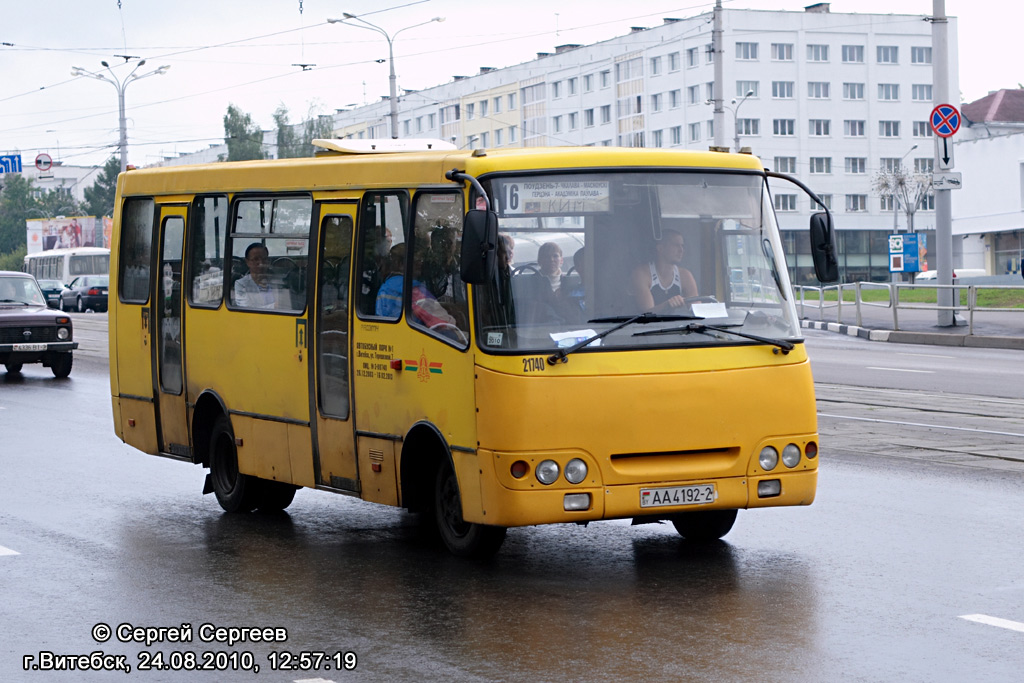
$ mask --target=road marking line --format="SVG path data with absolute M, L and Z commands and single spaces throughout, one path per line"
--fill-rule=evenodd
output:
M 869 366 L 865 369 L 867 369 L 896 372 L 906 372 L 913 373 L 930 374 L 934 374 L 936 371 L 928 370 L 916 370 L 900 368 L 895 368 L 877 367 Z
M 954 359 L 957 357 L 942 355 L 927 354 L 913 353 L 901 352 L 897 352 L 897 355 L 903 355 L 910 356 L 927 358 L 946 359 Z
M 11 555 L 19 555 L 20 553 L 11 549 L 1 546 L 0 547 L 0 556 Z
M 960 618 L 966 620 L 997 627 L 1020 632 L 1024 632 L 1024 623 L 1004 619 L 981 614 L 973 614 L 969 615 L 961 615 Z
M 930 424 L 872 418 L 868 418 L 848 416 L 824 413 L 819 411 L 817 414 L 822 417 L 859 421 L 880 423 L 909 426 L 932 428 L 943 430 L 963 431 L 997 435 L 1003 436 L 1024 437 L 1023 433 L 1004 432 L 1000 431 Z

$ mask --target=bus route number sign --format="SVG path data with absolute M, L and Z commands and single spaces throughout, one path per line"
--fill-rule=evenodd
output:
M 610 208 L 610 183 L 606 181 L 585 180 L 573 181 L 557 180 L 553 181 L 541 180 L 533 180 L 503 183 L 500 191 L 502 202 L 502 215 L 509 216 L 556 214 L 583 214 L 608 212 Z

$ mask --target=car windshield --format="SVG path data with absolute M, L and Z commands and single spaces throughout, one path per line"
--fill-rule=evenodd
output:
M 676 171 L 668 172 L 616 172 L 483 178 L 499 218 L 498 273 L 495 281 L 475 289 L 477 331 L 480 347 L 493 351 L 541 352 L 572 347 L 646 311 L 650 314 L 587 345 L 585 351 L 689 345 L 753 344 L 758 339 L 791 339 L 800 337 L 795 307 L 787 296 L 789 281 L 771 202 L 762 174 L 740 172 Z M 679 322 L 683 315 L 706 326 L 700 329 Z M 635 335 L 639 330 L 665 333 Z M 748 334 L 731 334 L 711 326 Z
M 43 279 L 37 281 L 41 288 L 48 289 L 62 289 L 62 282 L 55 280 Z
M 35 280 L 30 277 L 16 276 L 0 276 L 0 305 L 38 305 L 45 306 L 46 302 Z

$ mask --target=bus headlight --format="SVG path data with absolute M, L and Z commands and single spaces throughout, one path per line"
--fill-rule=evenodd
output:
M 799 447 L 791 443 L 784 448 L 782 454 L 782 460 L 785 466 L 789 468 L 793 468 L 799 464 L 801 456 L 801 453 Z
M 779 458 L 777 450 L 771 446 L 767 446 L 762 449 L 759 458 L 759 464 L 764 471 L 770 471 L 776 467 Z
M 57 338 L 62 341 L 64 341 L 70 338 L 70 330 L 64 327 L 60 327 L 57 331 Z
M 557 480 L 559 473 L 559 466 L 554 460 L 545 460 L 537 465 L 535 472 L 536 477 L 542 484 L 549 485 L 553 483 Z
M 578 458 L 574 458 L 567 463 L 565 470 L 565 477 L 568 482 L 572 484 L 578 484 L 586 478 L 588 473 L 588 468 L 585 462 Z

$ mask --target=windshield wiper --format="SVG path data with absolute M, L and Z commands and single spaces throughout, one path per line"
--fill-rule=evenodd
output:
M 614 332 L 635 323 L 643 324 L 657 322 L 693 320 L 702 320 L 703 318 L 697 316 L 679 315 L 663 315 L 650 312 L 646 312 L 633 316 L 619 316 L 591 319 L 587 323 L 618 323 L 612 327 L 579 342 L 571 347 L 560 349 L 546 359 L 549 364 L 553 365 L 560 362 L 567 362 L 567 356 L 597 340 L 601 339 Z
M 30 304 L 23 301 L 11 299 L 0 299 L 0 303 L 8 303 L 19 304 L 24 306 L 28 306 L 32 304 Z
M 709 330 L 733 335 L 777 347 L 773 352 L 787 354 L 794 348 L 794 344 L 784 340 L 773 339 L 734 330 L 726 327 L 696 323 L 692 323 L 681 327 L 652 330 L 634 333 L 633 336 L 647 336 L 663 334 L 686 333 L 694 332 L 706 334 Z

